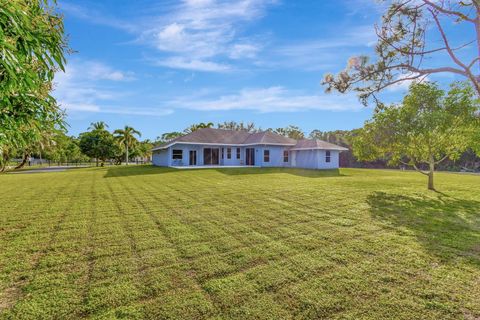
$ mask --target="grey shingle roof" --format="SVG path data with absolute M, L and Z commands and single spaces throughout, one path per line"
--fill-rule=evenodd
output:
M 269 131 L 251 133 L 244 131 L 239 131 L 207 128 L 203 128 L 193 132 L 164 143 L 153 148 L 153 150 L 164 149 L 171 145 L 178 143 L 192 143 L 199 144 L 203 143 L 207 144 L 230 145 L 255 145 L 259 144 L 274 145 L 280 145 L 291 146 L 293 150 L 296 149 L 319 149 L 342 150 L 346 150 L 348 149 L 336 145 L 319 140 L 312 140 L 306 139 L 298 141 Z

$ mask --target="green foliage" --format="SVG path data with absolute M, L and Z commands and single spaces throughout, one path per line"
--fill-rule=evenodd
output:
M 419 174 L 389 170 L 342 169 L 338 172 L 328 171 L 263 168 L 180 170 L 147 166 L 115 167 L 76 169 L 63 172 L 0 176 L 0 266 L 0 319 L 297 319 L 474 319 L 480 315 L 479 295 L 480 261 L 479 176 L 438 173 L 438 183 L 444 193 L 440 194 L 418 190 L 425 183 Z
M 93 131 L 81 133 L 79 137 L 79 146 L 82 152 L 86 155 L 92 158 L 97 158 L 97 165 L 99 159 L 102 163 L 108 159 L 113 158 L 120 153 L 120 148 L 115 138 L 111 133 L 106 130 L 93 130 Z
M 403 104 L 384 107 L 375 113 L 372 120 L 367 122 L 364 127 L 354 139 L 353 146 L 355 155 L 360 159 L 369 161 L 380 158 L 388 159 L 390 164 L 404 163 L 413 166 L 418 170 L 418 166 L 423 163 L 429 165 L 429 171 L 432 175 L 434 166 L 446 159 L 458 159 L 465 150 L 475 145 L 473 132 L 478 131 L 478 120 L 479 102 L 470 86 L 458 83 L 452 85 L 448 95 L 436 85 L 432 83 L 411 84 L 409 93 L 403 100 Z
M 129 155 L 129 150 L 133 150 L 134 147 L 138 144 L 138 140 L 134 137 L 137 136 L 141 136 L 141 133 L 133 128 L 129 126 L 125 126 L 125 128 L 123 129 L 118 129 L 114 131 L 115 138 L 116 138 L 118 142 L 125 152 L 125 161 L 127 165 L 130 158 Z
M 256 125 L 252 122 L 247 123 L 241 122 L 229 121 L 230 122 L 217 123 L 217 128 L 222 129 L 229 130 L 242 131 L 253 132 L 257 132 L 261 130 L 261 129 L 256 127 Z
M 284 128 L 268 129 L 268 131 L 271 131 L 283 136 L 298 140 L 304 139 L 305 137 L 304 133 L 298 126 L 290 125 Z
M 8 155 L 14 150 L 20 150 L 26 154 L 34 147 L 38 147 L 41 140 L 45 138 L 44 134 L 64 125 L 62 112 L 57 105 L 55 100 L 50 94 L 55 71 L 63 68 L 65 61 L 64 55 L 66 47 L 62 18 L 55 10 L 52 1 L 0 0 L 0 50 L 1 54 L 0 65 L 0 164 L 8 159 Z
M 184 133 L 190 133 L 199 129 L 206 128 L 210 128 L 214 126 L 215 125 L 211 122 L 206 123 L 200 122 L 202 123 L 194 124 L 193 124 L 184 130 Z

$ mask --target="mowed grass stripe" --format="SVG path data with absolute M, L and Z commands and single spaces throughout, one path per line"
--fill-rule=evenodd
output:
M 0 243 L 7 247 L 9 261 L 3 251 L 0 277 L 4 284 L 0 294 L 0 319 L 26 318 L 229 319 L 401 318 L 450 319 L 479 317 L 480 241 L 480 196 L 477 191 L 480 177 L 454 174 L 437 174 L 438 186 L 442 193 L 426 192 L 424 177 L 415 173 L 383 170 L 341 169 L 340 174 L 333 172 L 280 169 L 241 169 L 177 170 L 143 166 L 80 169 L 58 173 L 0 176 L 0 191 L 24 190 L 0 199 L 0 219 L 7 222 L 0 231 Z M 42 253 L 36 269 L 22 261 L 38 251 Z M 14 291 L 7 283 L 20 285 Z M 39 193 L 32 185 L 43 185 Z

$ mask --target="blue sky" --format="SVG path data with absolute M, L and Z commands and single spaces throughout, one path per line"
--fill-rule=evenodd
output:
M 326 94 L 320 83 L 325 72 L 336 72 L 343 69 L 349 57 L 359 54 L 372 54 L 375 38 L 373 25 L 379 20 L 382 10 L 374 0 L 306 1 L 282 0 L 216 0 L 158 1 L 83 0 L 79 1 L 60 1 L 60 8 L 65 16 L 65 24 L 70 46 L 75 52 L 69 56 L 66 73 L 57 74 L 55 96 L 68 113 L 69 133 L 75 135 L 86 130 L 92 121 L 106 121 L 112 129 L 130 125 L 141 131 L 144 138 L 153 139 L 165 132 L 179 131 L 196 122 L 252 121 L 263 128 L 298 125 L 307 133 L 314 129 L 326 130 L 358 128 L 371 116 L 371 109 L 363 107 L 354 95 Z M 390 101 L 398 100 L 407 87 L 403 85 L 387 90 L 383 97 Z

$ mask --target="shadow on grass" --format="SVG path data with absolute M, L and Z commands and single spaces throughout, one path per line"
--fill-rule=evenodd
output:
M 446 261 L 454 260 L 460 256 L 466 258 L 480 268 L 480 202 L 471 200 L 457 199 L 443 194 L 433 198 L 422 196 L 416 197 L 380 192 L 376 192 L 368 196 L 367 202 L 370 206 L 373 218 L 393 227 L 399 232 L 413 233 L 419 242 L 423 246 L 432 254 Z
M 335 177 L 346 176 L 340 173 L 339 169 L 323 170 L 304 169 L 288 168 L 284 168 L 277 167 L 273 168 L 219 168 L 213 169 L 223 174 L 230 175 L 244 175 L 261 174 L 284 173 L 293 175 L 297 176 L 313 178 L 330 177 Z

